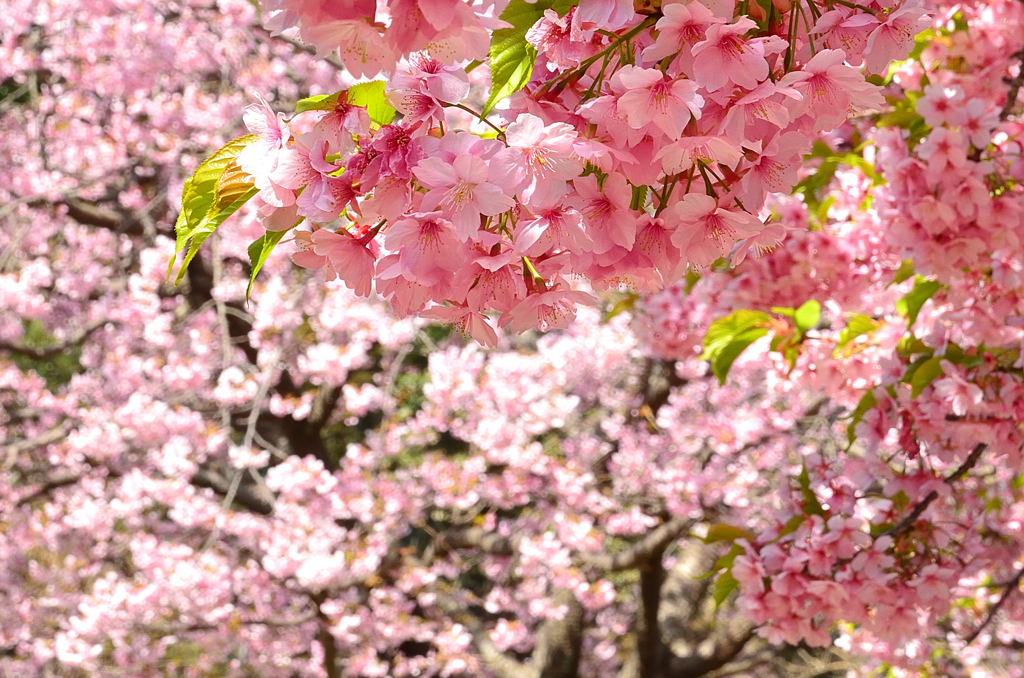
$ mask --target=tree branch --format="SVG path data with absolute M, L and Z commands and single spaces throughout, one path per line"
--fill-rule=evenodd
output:
M 902 535 L 910 530 L 921 515 L 925 512 L 932 502 L 938 498 L 938 492 L 933 489 L 924 499 L 917 503 L 909 514 L 893 527 L 878 536 L 890 536 L 894 538 Z M 949 476 L 944 479 L 945 484 L 950 485 L 959 480 L 973 468 L 988 445 L 980 442 L 960 466 Z
M 685 657 L 673 656 L 668 674 L 672 678 L 699 678 L 723 666 L 738 656 L 745 646 L 755 635 L 754 624 L 741 617 L 715 627 L 710 636 L 697 646 L 696 650 Z
M 553 601 L 554 606 L 566 606 L 566 613 L 559 619 L 548 619 L 540 627 L 536 644 L 531 657 L 531 666 L 538 678 L 576 678 L 578 674 L 583 630 L 584 609 L 571 591 L 560 589 L 554 594 Z
M 46 478 L 41 486 L 34 491 L 20 498 L 15 504 L 20 507 L 29 504 L 37 499 L 45 496 L 56 489 L 73 485 L 79 481 L 83 476 L 82 472 L 65 470 L 56 472 Z
M 104 319 L 91 322 L 74 332 L 64 341 L 58 344 L 43 348 L 33 347 L 0 341 L 0 350 L 4 350 L 36 360 L 47 360 L 53 358 L 70 349 L 80 347 L 89 337 L 93 333 L 108 324 L 116 324 L 111 321 Z
M 1003 592 L 998 600 L 992 607 L 983 621 L 965 640 L 968 645 L 973 642 L 994 619 L 1001 608 L 1012 594 L 1018 590 L 1024 577 L 1024 565 L 1017 572 L 1013 579 L 1006 583 Z
M 492 532 L 488 532 L 478 527 L 468 527 L 470 528 L 455 529 L 447 531 L 441 535 L 441 546 L 451 549 L 470 548 L 477 548 L 486 553 L 494 555 L 509 556 L 514 554 L 514 545 L 512 540 Z
M 669 544 L 690 528 L 696 521 L 690 518 L 679 516 L 659 526 L 627 550 L 619 553 L 577 553 L 576 558 L 582 563 L 603 571 L 614 572 L 640 567 L 656 556 L 660 557 Z
M 3 468 L 8 470 L 14 466 L 17 456 L 24 452 L 30 451 L 62 440 L 67 436 L 71 429 L 70 425 L 65 422 L 36 437 L 9 443 L 0 448 L 5 459 Z
M 529 667 L 509 657 L 499 649 L 490 637 L 481 621 L 453 596 L 445 593 L 437 593 L 436 598 L 437 607 L 446 615 L 454 621 L 463 625 L 469 630 L 473 638 L 473 643 L 481 657 L 496 678 L 538 678 L 535 671 Z
M 1024 84 L 1024 48 L 1010 56 L 1020 60 L 1020 69 L 1017 76 L 1010 82 L 1006 100 L 1003 107 L 1000 112 L 999 118 L 1002 122 L 1007 120 L 1015 105 L 1021 88 Z
M 274 511 L 274 497 L 261 490 L 258 485 L 240 482 L 235 492 L 234 501 L 253 512 L 262 515 L 271 515 Z M 219 472 L 209 467 L 200 467 L 191 479 L 191 483 L 199 487 L 211 489 L 222 496 L 227 496 L 231 489 L 232 484 L 231 480 Z

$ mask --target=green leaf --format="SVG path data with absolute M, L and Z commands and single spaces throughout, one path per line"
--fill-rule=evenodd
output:
M 731 569 L 736 557 L 744 553 L 744 549 L 739 545 L 733 544 L 729 552 L 717 559 L 711 571 L 706 576 L 712 576 L 716 572 L 723 569 Z
M 912 387 L 912 397 L 916 397 L 942 373 L 941 361 L 945 358 L 937 356 L 933 356 L 920 363 L 910 376 L 909 382 Z
M 788 520 L 779 534 L 779 538 L 783 537 L 796 531 L 807 519 L 807 515 L 795 515 Z
M 709 527 L 707 534 L 704 539 L 705 543 L 709 544 L 724 541 L 734 541 L 741 538 L 746 539 L 752 543 L 755 539 L 755 535 L 746 529 L 725 523 L 715 523 Z
M 168 278 L 173 271 L 178 253 L 187 251 L 174 280 L 176 284 L 182 280 L 190 262 L 194 258 L 203 242 L 215 231 L 218 226 L 258 192 L 251 177 L 242 172 L 235 161 L 238 154 L 249 144 L 256 140 L 256 136 L 248 135 L 229 142 L 203 162 L 183 185 L 182 207 L 175 225 L 176 235 L 175 254 L 168 265 Z
M 845 327 L 840 333 L 833 356 L 838 357 L 846 346 L 857 337 L 872 333 L 880 327 L 882 323 L 862 314 L 856 314 L 849 318 Z
M 803 510 L 809 515 L 815 515 L 824 516 L 824 510 L 810 484 L 809 474 L 806 465 L 804 465 L 798 478 L 798 482 L 804 499 L 802 506 Z
M 798 329 L 803 333 L 815 327 L 820 319 L 821 306 L 819 302 L 813 299 L 806 302 L 795 311 L 793 318 Z
M 251 265 L 251 272 L 246 294 L 247 299 L 249 298 L 254 280 L 270 254 L 283 237 L 290 229 L 279 231 L 269 231 L 248 246 L 248 253 Z
M 892 284 L 898 284 L 908 279 L 914 275 L 914 265 L 912 259 L 906 259 L 902 261 L 900 266 L 896 273 Z
M 896 309 L 898 313 L 907 319 L 908 327 L 913 326 L 919 313 L 925 302 L 933 296 L 942 286 L 939 282 L 925 279 L 921 276 L 916 276 L 913 289 L 906 295 L 896 302 Z
M 905 336 L 897 343 L 897 354 L 902 358 L 908 358 L 916 354 L 929 353 L 933 352 L 932 348 L 926 345 L 923 341 L 916 337 L 910 336 Z
M 385 94 L 385 81 L 373 81 L 355 85 L 347 91 L 347 99 L 348 103 L 365 108 L 371 121 L 383 126 L 391 124 L 397 113 L 396 109 L 390 105 Z
M 770 317 L 763 312 L 741 309 L 729 315 L 713 322 L 709 328 L 704 340 L 705 352 L 700 358 L 710 360 L 713 372 L 721 384 L 725 383 L 728 372 L 736 358 L 753 342 L 767 334 L 770 326 Z
M 713 588 L 713 596 L 717 610 L 733 591 L 738 588 L 739 583 L 732 574 L 730 568 L 721 574 L 715 581 Z
M 326 94 L 316 95 L 299 100 L 296 105 L 295 113 L 301 113 L 313 110 L 332 110 L 336 107 L 340 97 L 344 90 L 330 94 Z
M 766 313 L 747 309 L 740 309 L 711 323 L 707 332 L 703 343 L 705 351 L 700 359 L 709 359 L 716 353 L 733 341 L 738 334 L 760 327 L 767 328 L 770 323 L 770 318 Z
M 316 95 L 302 99 L 296 104 L 296 113 L 317 110 L 329 111 L 335 109 L 340 101 L 344 101 L 349 104 L 365 108 L 371 121 L 383 126 L 392 123 L 397 113 L 396 109 L 388 102 L 385 92 L 385 81 L 372 81 L 364 83 L 357 84 L 346 90 L 341 90 L 332 94 L 326 94 Z
M 481 113 L 486 116 L 494 107 L 500 101 L 521 89 L 529 82 L 537 55 L 536 49 L 526 42 L 525 36 L 529 29 L 541 19 L 547 9 L 553 9 L 560 15 L 565 15 L 576 2 L 567 0 L 541 0 L 531 3 L 526 0 L 512 0 L 501 14 L 500 19 L 511 24 L 511 28 L 500 29 L 493 32 L 489 54 L 492 85 L 489 97 Z
M 640 297 L 636 293 L 628 292 L 616 301 L 606 313 L 604 322 L 607 322 L 623 312 L 632 312 L 635 308 L 636 303 Z
M 877 405 L 878 401 L 873 392 L 869 390 L 862 397 L 852 414 L 850 423 L 847 430 L 849 444 L 852 444 L 856 437 L 855 432 L 855 428 L 858 423 L 862 421 L 866 413 Z

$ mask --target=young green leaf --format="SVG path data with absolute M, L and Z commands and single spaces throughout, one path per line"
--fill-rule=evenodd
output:
M 722 572 L 715 581 L 713 588 L 713 597 L 717 610 L 733 591 L 738 588 L 739 583 L 732 574 L 731 568 Z
M 872 333 L 880 327 L 882 323 L 873 319 L 867 315 L 857 314 L 849 318 L 845 327 L 840 333 L 833 356 L 838 357 L 849 344 L 857 337 Z
M 806 465 L 804 465 L 798 478 L 799 487 L 804 498 L 802 505 L 803 510 L 809 515 L 815 515 L 824 516 L 824 510 L 810 484 L 809 474 Z
M 486 116 L 494 107 L 500 101 L 521 89 L 529 82 L 537 55 L 536 50 L 525 40 L 526 32 L 543 17 L 545 10 L 552 9 L 564 16 L 575 3 L 569 0 L 538 0 L 532 3 L 525 0 L 512 0 L 500 15 L 500 19 L 510 24 L 511 28 L 505 28 L 494 31 L 492 35 L 489 57 L 492 85 L 490 95 L 481 113 Z
M 332 110 L 336 107 L 341 95 L 345 94 L 345 89 L 331 94 L 326 94 L 316 95 L 299 100 L 296 105 L 295 113 L 301 113 L 313 110 L 323 110 L 327 111 Z
M 269 255 L 289 230 L 281 231 L 267 231 L 258 239 L 248 246 L 248 253 L 251 265 L 251 272 L 249 281 L 246 292 L 246 299 L 250 296 L 253 283 L 257 275 L 266 261 Z
M 941 361 L 945 358 L 938 356 L 933 356 L 921 362 L 909 377 L 909 382 L 912 387 L 912 397 L 916 397 L 942 373 Z
M 218 226 L 258 192 L 252 184 L 252 178 L 242 172 L 235 161 L 240 151 L 257 138 L 252 135 L 248 135 L 229 142 L 203 162 L 183 185 L 182 207 L 175 225 L 176 234 L 175 255 L 168 264 L 168 278 L 173 272 L 177 254 L 186 251 L 174 282 L 180 283 L 190 262 L 194 258 L 203 242 L 215 231 Z
M 796 325 L 801 333 L 805 333 L 816 326 L 820 318 L 821 307 L 819 302 L 813 299 L 806 302 L 796 310 L 793 317 Z
M 908 279 L 914 275 L 914 265 L 912 259 L 904 259 L 902 262 L 894 277 L 893 284 L 898 284 Z
M 908 327 L 913 326 L 919 313 L 925 302 L 933 296 L 942 286 L 939 282 L 925 279 L 921 276 L 916 276 L 913 289 L 907 294 L 896 302 L 896 309 L 898 313 L 907 319 Z
M 877 399 L 873 392 L 869 390 L 862 397 L 852 414 L 850 423 L 847 430 L 849 444 L 852 444 L 856 437 L 855 432 L 856 425 L 861 422 L 868 411 L 875 407 L 878 403 Z
M 725 523 L 715 523 L 709 527 L 704 542 L 709 544 L 724 541 L 734 541 L 741 538 L 746 539 L 751 542 L 755 540 L 755 535 L 746 529 Z
M 763 312 L 741 309 L 729 315 L 713 322 L 710 326 L 704 340 L 705 351 L 700 358 L 710 360 L 713 372 L 721 384 L 725 382 L 728 372 L 736 358 L 753 342 L 767 334 L 771 321 L 769 316 Z
M 397 113 L 396 109 L 390 105 L 385 94 L 385 81 L 373 81 L 355 85 L 347 91 L 347 103 L 365 108 L 371 121 L 383 126 L 391 124 Z

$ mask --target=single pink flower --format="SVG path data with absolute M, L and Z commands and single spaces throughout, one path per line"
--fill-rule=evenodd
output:
M 751 90 L 768 77 L 768 65 L 765 59 L 765 48 L 761 41 L 747 39 L 742 36 L 757 25 L 749 18 L 743 17 L 730 24 L 713 24 L 707 30 L 704 40 L 696 44 L 692 50 L 694 58 L 693 73 L 695 80 L 710 92 L 723 88 L 730 83 Z
M 981 403 L 984 394 L 979 386 L 966 380 L 960 373 L 957 367 L 944 359 L 940 364 L 945 376 L 932 384 L 936 397 L 950 402 L 953 413 L 958 416 L 964 416 L 973 407 Z
M 668 80 L 658 69 L 645 69 L 627 65 L 621 68 L 617 74 L 626 91 L 620 96 L 617 106 L 631 128 L 651 132 L 651 126 L 661 130 L 671 140 L 678 139 L 691 118 L 700 119 L 704 99 L 697 92 L 697 85 L 692 81 L 684 79 Z
M 735 211 L 720 207 L 716 199 L 702 194 L 690 193 L 672 207 L 680 224 L 673 234 L 672 241 L 683 253 L 685 259 L 695 266 L 702 267 L 709 265 L 729 252 L 737 240 L 753 236 L 763 228 L 763 224 L 755 217 L 745 212 Z
M 633 0 L 580 0 L 577 10 L 574 16 L 574 22 L 579 30 L 588 32 L 599 30 L 615 31 L 624 27 L 632 21 L 635 16 Z
M 899 9 L 887 15 L 884 21 L 873 30 L 868 38 L 865 50 L 865 61 L 868 72 L 874 74 L 884 74 L 890 62 L 905 60 L 914 46 L 916 34 L 928 27 L 930 21 L 925 12 L 914 0 L 910 0 Z
M 512 331 L 519 333 L 532 329 L 546 330 L 565 328 L 575 319 L 577 304 L 591 305 L 595 302 L 592 296 L 584 292 L 574 291 L 561 287 L 553 290 L 531 294 L 502 316 L 498 327 L 511 326 Z
M 674 67 L 687 74 L 692 74 L 693 55 L 692 47 L 704 39 L 708 28 L 715 23 L 721 23 L 708 8 L 699 2 L 692 2 L 688 4 L 676 3 L 661 6 L 663 15 L 658 21 L 655 27 L 658 33 L 655 43 L 645 48 L 641 55 L 645 63 L 656 63 L 667 57 L 675 55 Z
M 410 56 L 405 68 L 400 68 L 389 80 L 387 86 L 387 95 L 389 100 L 405 117 L 409 122 L 426 121 L 431 124 L 435 122 L 440 123 L 445 121 L 444 104 L 458 103 L 468 95 L 470 87 L 468 76 L 463 69 L 445 65 L 426 54 L 417 53 Z
M 514 232 L 515 251 L 527 256 L 537 256 L 560 249 L 573 252 L 590 251 L 593 243 L 582 228 L 583 218 L 580 212 L 570 206 L 561 203 L 554 205 L 540 205 L 533 208 L 534 218 L 521 217 Z
M 488 323 L 486 318 L 482 313 L 465 306 L 446 306 L 436 305 L 418 313 L 422 318 L 435 319 L 452 325 L 459 331 L 472 337 L 482 345 L 488 347 L 493 347 L 497 345 L 497 335 L 493 327 Z
M 278 166 L 281 154 L 286 150 L 290 136 L 290 132 L 282 114 L 275 114 L 267 102 L 258 96 L 260 103 L 247 106 L 243 115 L 243 120 L 247 128 L 257 139 L 249 144 L 238 154 L 236 161 L 240 169 L 254 178 L 254 184 L 260 191 L 260 197 L 266 204 L 276 207 L 284 207 L 295 203 L 295 192 L 271 180 L 271 176 Z
M 494 216 L 510 210 L 515 204 L 514 200 L 505 194 L 501 187 L 488 181 L 489 171 L 488 164 L 480 157 L 466 153 L 458 155 L 451 163 L 435 156 L 421 160 L 412 171 L 421 184 L 430 189 L 423 199 L 421 210 L 430 211 L 440 208 L 454 224 L 461 240 L 475 239 L 481 225 L 481 216 Z
M 552 9 L 545 10 L 543 17 L 526 32 L 525 40 L 547 58 L 549 71 L 562 71 L 578 66 L 582 60 L 594 51 L 589 41 L 578 28 L 573 26 L 576 7 L 571 7 L 565 16 L 561 16 Z
M 513 192 L 525 202 L 551 202 L 560 198 L 566 193 L 566 181 L 578 177 L 583 168 L 582 160 L 574 153 L 573 145 L 577 137 L 576 131 L 567 123 L 553 123 L 547 126 L 539 117 L 523 112 L 506 130 L 506 141 L 509 146 L 496 154 L 490 164 L 492 179 Z
M 388 250 L 397 253 L 397 260 L 386 270 L 382 270 L 380 277 L 385 280 L 400 276 L 423 285 L 430 286 L 450 277 L 462 264 L 463 248 L 451 222 L 445 219 L 440 211 L 412 213 L 390 225 L 384 242 Z
M 847 61 L 853 65 L 860 65 L 870 32 L 879 24 L 878 19 L 871 13 L 857 11 L 844 7 L 837 7 L 836 9 L 823 13 L 819 18 L 812 31 L 812 35 L 821 35 L 826 47 L 832 49 L 841 49 L 846 53 Z
M 805 113 L 810 114 L 815 131 L 831 129 L 846 120 L 850 108 L 859 109 L 881 108 L 886 104 L 878 87 L 866 82 L 859 71 L 843 63 L 845 55 L 841 50 L 821 50 L 805 64 L 802 70 L 790 72 L 781 78 L 778 84 L 784 87 L 792 87 L 804 97 L 797 107 L 798 114 Z
M 925 85 L 924 94 L 916 103 L 916 110 L 924 119 L 927 125 L 934 127 L 942 125 L 957 126 L 961 125 L 966 119 L 963 108 L 964 92 L 961 86 L 945 86 L 936 83 Z
M 314 254 L 328 259 L 333 270 L 357 296 L 367 297 L 371 294 L 377 251 L 376 241 L 370 240 L 368 245 L 345 231 L 334 232 L 328 229 L 321 229 L 312 233 L 311 239 Z
M 636 215 L 630 208 L 632 191 L 623 175 L 613 171 L 605 180 L 602 186 L 598 186 L 596 174 L 579 177 L 573 181 L 575 192 L 573 203 L 583 216 L 586 230 L 592 241 L 594 254 L 600 254 L 606 252 L 616 245 L 629 249 L 633 246 L 636 235 Z

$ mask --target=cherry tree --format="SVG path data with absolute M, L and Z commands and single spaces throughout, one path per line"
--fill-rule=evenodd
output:
M 1024 629 L 1021 470 L 1021 104 L 1024 10 L 1019 3 L 662 3 L 264 2 L 262 16 L 247 2 L 72 3 L 18 3 L 0 23 L 0 114 L 12 134 L 2 144 L 0 262 L 1 485 L 0 663 L 7 675 L 515 676 L 892 675 L 1020 676 Z

